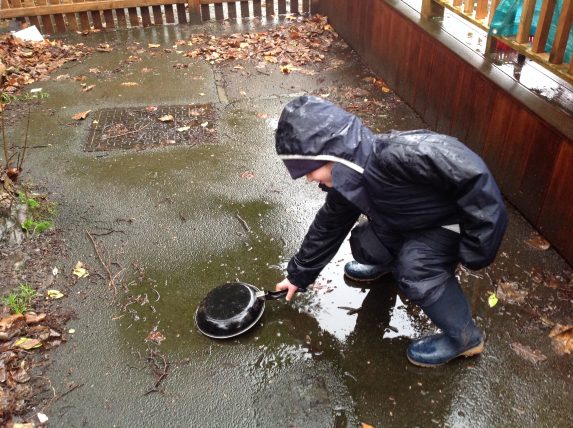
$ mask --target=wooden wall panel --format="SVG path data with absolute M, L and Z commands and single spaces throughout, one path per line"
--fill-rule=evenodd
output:
M 552 176 L 550 185 L 548 191 L 548 195 L 542 209 L 538 224 L 540 230 L 570 263 L 573 262 L 573 246 L 571 242 L 571 226 L 573 223 L 573 181 L 571 178 L 571 171 L 573 171 L 573 147 L 569 140 L 562 140 L 559 145 L 559 152 Z

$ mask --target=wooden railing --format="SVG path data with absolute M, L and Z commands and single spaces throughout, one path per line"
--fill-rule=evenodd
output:
M 210 19 L 221 20 L 227 18 L 271 16 L 278 14 L 295 13 L 310 13 L 310 0 L 255 0 L 245 1 L 207 0 L 93 0 L 89 1 L 79 0 L 0 0 L 0 19 L 16 18 L 38 27 L 42 32 L 50 34 L 57 32 L 96 29 L 161 25 L 165 23 L 188 23 L 197 24 Z
M 564 64 L 564 56 L 573 20 L 573 0 L 563 0 L 563 6 L 560 12 L 557 30 L 552 48 L 547 51 L 546 46 L 552 18 L 555 12 L 556 0 L 543 0 L 542 6 L 537 27 L 535 34 L 531 38 L 531 27 L 535 4 L 535 0 L 524 0 L 517 36 L 513 37 L 507 37 L 495 35 L 489 36 L 486 46 L 486 54 L 494 49 L 496 39 L 501 41 L 523 55 L 546 67 L 568 81 L 573 82 L 573 58 L 568 64 Z M 448 9 L 486 31 L 488 31 L 495 11 L 500 0 L 423 0 L 421 14 L 426 17 L 443 16 L 444 9 Z

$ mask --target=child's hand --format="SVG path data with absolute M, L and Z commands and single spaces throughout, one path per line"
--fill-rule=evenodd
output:
M 288 290 L 286 297 L 286 301 L 290 302 L 297 291 L 298 287 L 290 282 L 286 277 L 285 279 L 280 282 L 275 286 L 275 290 L 278 291 Z

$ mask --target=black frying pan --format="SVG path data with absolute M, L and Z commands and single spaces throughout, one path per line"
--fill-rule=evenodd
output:
M 224 283 L 211 290 L 200 304 L 196 311 L 195 318 L 196 325 L 199 331 L 210 338 L 223 339 L 234 337 L 246 332 L 257 324 L 263 314 L 266 300 L 274 300 L 287 296 L 287 290 L 278 292 L 262 291 L 250 284 L 240 282 Z

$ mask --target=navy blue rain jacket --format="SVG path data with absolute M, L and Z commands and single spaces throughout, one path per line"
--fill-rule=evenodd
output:
M 288 169 L 308 161 L 333 161 L 333 188 L 327 190 L 326 200 L 310 227 L 299 250 L 287 265 L 288 279 L 303 290 L 314 281 L 324 267 L 333 257 L 361 214 L 366 215 L 378 235 L 408 233 L 450 225 L 460 225 L 459 261 L 470 269 L 484 268 L 493 261 L 501 243 L 507 224 L 507 212 L 499 189 L 483 160 L 455 138 L 424 130 L 400 132 L 396 131 L 375 135 L 355 116 L 325 100 L 310 96 L 302 96 L 289 103 L 282 112 L 276 132 L 276 150 Z

